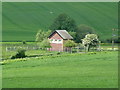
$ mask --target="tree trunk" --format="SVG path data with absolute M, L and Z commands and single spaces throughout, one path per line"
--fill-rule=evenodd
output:
M 88 45 L 88 53 L 90 50 L 90 45 Z
M 88 44 L 86 47 L 86 52 L 89 52 L 90 48 L 90 46 Z

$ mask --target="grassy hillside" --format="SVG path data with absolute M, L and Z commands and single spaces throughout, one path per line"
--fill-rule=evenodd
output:
M 76 21 L 77 25 L 82 24 L 86 24 L 95 28 L 96 32 L 99 34 L 102 39 L 105 38 L 110 38 L 111 36 L 112 27 L 113 28 L 117 28 L 117 22 L 118 20 L 117 15 L 118 17 L 117 3 L 111 3 L 113 2 L 105 3 L 80 3 L 76 2 L 72 3 L 52 3 L 54 2 L 48 3 L 40 3 L 36 2 L 36 3 L 25 2 L 17 3 L 13 2 L 9 3 L 5 2 L 3 4 L 3 41 L 12 41 L 25 40 L 34 41 L 36 32 L 40 29 L 48 30 L 48 28 L 56 17 L 60 14 L 62 13 L 66 13 L 70 16 Z
M 10 62 L 10 63 L 3 65 L 3 84 L 2 82 L 3 88 L 117 88 L 118 86 L 118 72 L 117 68 L 118 68 L 117 56 L 117 52 L 99 52 L 95 54 L 68 54 L 68 56 L 64 55 L 58 57 L 50 56 L 45 57 L 41 58 L 28 58 L 27 61 Z

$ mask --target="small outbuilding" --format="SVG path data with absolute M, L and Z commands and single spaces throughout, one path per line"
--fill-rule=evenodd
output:
M 52 33 L 51 34 L 48 38 L 50 41 L 51 48 L 48 50 L 53 51 L 62 51 L 60 52 L 64 51 L 64 44 L 67 40 L 71 40 L 74 38 L 65 30 L 56 30 Z

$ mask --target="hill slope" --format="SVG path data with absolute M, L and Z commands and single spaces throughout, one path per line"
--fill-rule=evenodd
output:
M 100 35 L 102 39 L 104 38 L 106 39 L 111 37 L 111 34 L 112 28 L 117 28 L 118 23 L 118 10 L 117 3 L 77 3 L 61 3 L 52 3 L 54 2 L 40 3 L 36 2 L 36 3 L 29 2 L 25 2 L 17 3 L 13 2 L 9 3 L 5 2 L 3 4 L 3 41 L 14 41 L 25 40 L 34 41 L 36 32 L 40 29 L 48 30 L 48 28 L 52 23 L 53 21 L 59 14 L 64 13 L 68 14 L 70 16 L 76 21 L 77 25 L 82 24 L 86 24 L 95 28 L 96 32 Z

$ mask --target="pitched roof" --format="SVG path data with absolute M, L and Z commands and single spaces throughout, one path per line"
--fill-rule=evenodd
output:
M 65 30 L 56 30 L 48 37 L 50 38 L 55 32 L 59 34 L 63 39 L 73 39 L 73 37 Z

